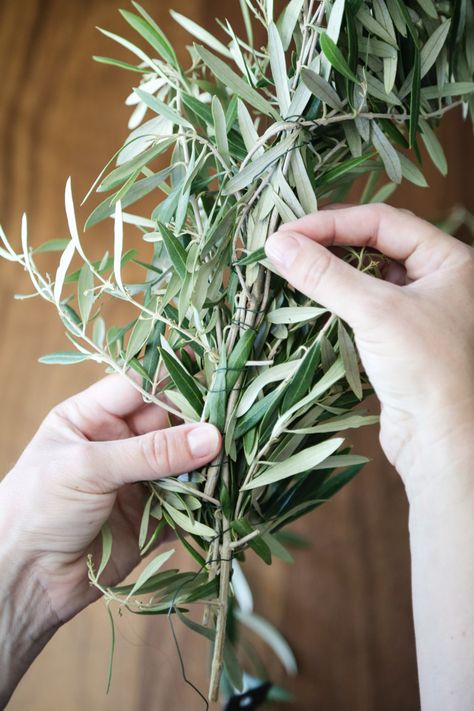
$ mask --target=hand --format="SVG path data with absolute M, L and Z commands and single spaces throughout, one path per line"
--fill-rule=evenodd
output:
M 284 226 L 266 242 L 266 254 L 284 277 L 299 290 L 347 321 L 353 329 L 363 365 L 381 403 L 381 443 L 390 461 L 397 466 L 410 494 L 427 484 L 432 472 L 426 465 L 426 453 L 439 464 L 440 476 L 447 475 L 456 463 L 458 446 L 472 438 L 474 417 L 474 250 L 410 213 L 383 205 L 366 205 L 323 210 Z M 360 272 L 333 254 L 328 248 L 350 246 L 373 248 L 394 260 L 384 281 Z M 418 467 L 420 456 L 425 459 Z
M 157 406 L 144 404 L 140 394 L 119 375 L 108 377 L 60 405 L 50 413 L 14 468 L 0 484 L 0 516 L 3 546 L 8 542 L 13 557 L 20 558 L 30 577 L 40 589 L 47 592 L 49 610 L 61 624 L 99 596 L 97 590 L 90 587 L 85 560 L 87 553 L 100 555 L 100 529 L 107 520 L 110 524 L 114 542 L 111 559 L 104 574 L 106 584 L 113 585 L 125 577 L 139 562 L 138 535 L 145 497 L 144 489 L 138 482 L 186 472 L 201 467 L 216 456 L 221 442 L 218 430 L 210 425 L 198 424 L 169 427 L 167 412 Z

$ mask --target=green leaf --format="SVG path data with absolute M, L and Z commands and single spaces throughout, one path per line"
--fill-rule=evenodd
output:
M 99 63 L 108 65 L 134 72 L 142 74 L 146 73 L 146 68 L 133 65 L 129 64 L 129 63 L 112 58 L 101 56 L 92 56 L 93 60 Z
M 64 351 L 66 352 L 56 352 L 43 356 L 38 359 L 40 363 L 51 365 L 67 365 L 79 363 L 89 360 L 92 356 L 72 351 L 70 352 Z
M 415 48 L 412 85 L 410 100 L 409 140 L 409 146 L 411 149 L 415 145 L 418 128 L 420 109 L 421 83 L 421 56 L 419 50 Z
M 169 139 L 165 142 L 161 141 L 159 145 L 154 145 L 149 148 L 135 157 L 115 168 L 101 183 L 97 189 L 98 192 L 105 192 L 113 189 L 119 186 L 131 175 L 139 171 L 149 163 L 154 158 L 164 151 L 171 141 Z
M 212 100 L 212 112 L 216 137 L 217 148 L 222 157 L 225 159 L 229 156 L 229 146 L 227 134 L 227 126 L 224 109 L 218 97 L 214 96 Z
M 213 538 L 216 536 L 216 532 L 212 528 L 197 521 L 193 521 L 187 516 L 166 502 L 163 502 L 163 507 L 167 512 L 176 525 L 189 533 L 205 538 Z
M 354 344 L 347 331 L 339 319 L 338 326 L 338 340 L 339 348 L 344 366 L 347 381 L 351 389 L 358 399 L 361 400 L 363 395 L 362 385 L 360 376 L 359 363 L 357 353 Z
M 402 172 L 403 177 L 411 182 L 416 185 L 425 188 L 429 186 L 424 176 L 418 167 L 413 163 L 403 154 L 399 154 L 399 156 Z
M 111 557 L 113 541 L 112 536 L 111 530 L 109 524 L 105 523 L 101 529 L 101 534 L 102 554 L 96 576 L 98 580 L 105 569 Z
M 282 406 L 282 410 L 288 410 L 303 397 L 306 395 L 310 388 L 314 378 L 315 372 L 320 361 L 321 354 L 319 341 L 315 340 L 313 344 L 309 347 L 292 377 L 287 386 Z
M 395 39 L 392 33 L 391 33 L 371 15 L 366 5 L 364 3 L 357 14 L 357 20 L 371 33 L 377 36 L 384 41 L 396 47 Z
M 315 466 L 323 462 L 341 446 L 344 441 L 342 438 L 335 438 L 307 448 L 283 461 L 272 465 L 246 485 L 242 490 L 248 490 L 272 484 L 276 482 L 301 473 L 307 471 L 314 470 Z
M 162 31 L 151 18 L 137 3 L 133 3 L 135 7 L 142 14 L 142 18 L 127 10 L 118 10 L 122 16 L 132 28 L 136 30 L 161 57 L 170 64 L 175 67 L 179 66 L 177 60 L 176 55 L 170 43 Z
M 222 348 L 220 355 L 218 366 L 214 373 L 214 377 L 207 395 L 205 407 L 206 418 L 212 424 L 218 428 L 221 433 L 225 428 L 227 392 L 226 384 L 227 362 L 226 348 Z
M 309 321 L 315 319 L 328 312 L 326 309 L 319 307 L 299 306 L 297 307 L 282 307 L 268 313 L 267 319 L 270 323 L 277 324 L 294 324 Z
M 170 166 L 163 170 L 135 182 L 121 199 L 122 207 L 125 208 L 133 204 L 160 186 L 173 171 L 176 167 Z M 84 228 L 85 230 L 100 222 L 113 214 L 115 207 L 116 196 L 109 196 L 95 208 L 86 221 Z
M 267 565 L 271 565 L 272 561 L 272 555 L 269 546 L 264 541 L 260 535 L 248 541 L 248 545 Z M 232 522 L 231 527 L 240 539 L 250 534 L 253 533 L 254 529 L 246 519 L 239 519 Z
M 286 118 L 290 104 L 290 96 L 286 63 L 284 50 L 281 38 L 278 30 L 275 24 L 271 22 L 268 28 L 268 50 L 272 75 L 275 85 L 278 103 L 282 116 Z
M 180 393 L 184 396 L 196 413 L 201 413 L 204 405 L 202 393 L 196 381 L 188 372 L 182 363 L 174 357 L 165 349 L 160 347 L 159 352 L 163 361 L 174 384 Z
M 422 78 L 427 74 L 436 61 L 442 49 L 445 45 L 451 24 L 451 20 L 447 20 L 439 25 L 426 42 L 421 51 L 421 60 L 420 73 Z
M 293 148 L 296 136 L 290 135 L 277 143 L 269 149 L 265 151 L 263 155 L 247 164 L 242 170 L 229 180 L 223 191 L 223 195 L 231 195 L 246 188 L 258 178 L 262 176 L 270 168 L 274 168 L 277 161 L 288 153 Z
M 71 239 L 67 238 L 65 239 L 54 239 L 47 241 L 32 251 L 33 254 L 45 253 L 54 252 L 63 252 L 68 245 Z
M 423 87 L 421 90 L 421 94 L 422 98 L 427 100 L 458 96 L 466 96 L 474 91 L 474 82 L 467 82 L 454 82 L 441 86 Z
M 184 280 L 187 274 L 186 264 L 187 256 L 186 251 L 179 241 L 164 224 L 158 222 L 158 228 L 162 236 L 164 244 L 168 253 L 168 255 L 174 268 L 181 279 Z
M 126 354 L 126 361 L 138 355 L 147 341 L 153 329 L 154 325 L 153 319 L 146 315 L 138 318 L 129 337 Z
M 264 114 L 272 117 L 278 120 L 278 116 L 269 102 L 243 79 L 236 74 L 227 64 L 207 50 L 204 46 L 196 46 L 196 51 L 202 60 L 209 68 L 216 78 L 242 99 Z
M 330 38 L 326 32 L 322 32 L 320 36 L 320 42 L 322 51 L 334 69 L 352 82 L 359 83 L 357 78 L 350 68 L 346 60 L 341 51 L 331 38 Z
M 95 300 L 94 289 L 94 279 L 93 274 L 88 263 L 85 263 L 81 269 L 78 284 L 78 305 L 84 329 L 89 321 L 91 310 Z
M 390 180 L 395 183 L 400 183 L 402 178 L 402 174 L 399 156 L 388 140 L 384 133 L 377 123 L 374 120 L 371 125 L 372 140 L 374 147 L 378 152 L 383 163 L 387 174 Z
M 436 167 L 444 177 L 448 171 L 448 166 L 445 154 L 443 148 L 436 135 L 426 120 L 421 119 L 420 123 L 421 129 L 421 138 L 431 159 Z
M 227 392 L 230 392 L 236 383 L 244 369 L 247 360 L 248 360 L 251 353 L 256 334 L 254 330 L 249 328 L 244 333 L 242 337 L 238 339 L 237 343 L 228 358 L 226 381 Z
M 243 394 L 239 402 L 236 413 L 237 418 L 241 417 L 247 413 L 255 402 L 261 391 L 269 384 L 279 382 L 287 378 L 293 374 L 301 363 L 301 359 L 283 363 L 267 368 L 254 378 Z
M 157 573 L 160 569 L 171 557 L 176 550 L 172 549 L 156 556 L 145 568 L 139 576 L 128 596 L 129 598 L 136 594 L 140 594 L 140 591 L 150 578 Z

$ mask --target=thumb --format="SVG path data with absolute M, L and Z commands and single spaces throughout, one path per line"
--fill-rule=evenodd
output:
M 172 427 L 131 438 L 109 442 L 88 442 L 87 478 L 99 492 L 112 492 L 126 484 L 155 479 L 187 472 L 199 468 L 215 458 L 221 448 L 221 437 L 219 432 L 214 426 L 202 423 Z
M 298 232 L 284 230 L 271 235 L 265 245 L 266 255 L 282 275 L 297 289 L 346 321 L 355 329 L 362 319 L 367 320 L 369 314 L 374 312 L 374 303 L 380 304 L 381 299 L 390 292 L 393 286 L 359 271 L 336 256 L 325 247 Z

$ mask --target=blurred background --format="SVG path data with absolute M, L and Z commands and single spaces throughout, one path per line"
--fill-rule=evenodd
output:
M 277 563 L 269 569 L 255 559 L 247 566 L 256 594 L 256 607 L 286 635 L 298 658 L 300 675 L 287 680 L 277 662 L 267 657 L 273 677 L 294 693 L 294 711 L 415 711 L 419 706 L 411 609 L 406 500 L 401 483 L 380 452 L 376 427 L 353 436 L 355 451 L 372 456 L 371 465 L 334 500 L 301 521 L 295 529 L 311 541 L 311 548 L 296 552 L 293 566 Z M 65 180 L 72 174 L 76 200 L 84 195 L 95 176 L 125 138 L 130 110 L 122 104 L 135 81 L 135 75 L 91 62 L 91 54 L 129 58 L 95 30 L 97 25 L 129 37 L 129 30 L 117 12 L 117 0 L 0 0 L 0 75 L 3 79 L 0 112 L 0 222 L 13 241 L 18 239 L 22 211 L 27 211 L 33 243 L 67 235 L 63 201 Z M 10 711 L 92 710 L 199 711 L 203 704 L 182 681 L 179 660 L 166 619 L 125 616 L 119 620 L 113 684 L 109 695 L 105 694 L 110 632 L 104 607 L 99 601 L 59 632 L 25 677 L 9 707 Z M 27 276 L 10 263 L 0 262 L 0 475 L 8 471 L 50 407 L 102 376 L 99 367 L 91 364 L 60 368 L 38 365 L 38 356 L 67 347 L 53 308 L 38 301 L 15 302 L 13 294 L 30 290 Z M 474 209 L 471 168 L 474 157 L 472 131 L 458 113 L 447 116 L 440 133 L 451 166 L 447 179 L 427 168 L 430 188 L 423 190 L 406 183 L 391 201 L 430 219 L 444 216 L 456 205 Z M 170 6 L 213 30 L 215 15 L 237 22 L 237 0 L 144 0 L 143 5 L 163 28 L 184 60 L 186 36 L 167 14 Z M 206 645 L 189 633 L 176 628 L 188 676 L 201 688 L 206 688 Z M 110 241 L 109 223 L 93 232 L 102 252 Z M 54 270 L 57 256 L 52 254 L 49 268 Z

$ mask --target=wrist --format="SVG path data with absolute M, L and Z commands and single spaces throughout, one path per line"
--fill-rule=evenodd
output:
M 41 585 L 34 571 L 34 562 L 25 550 L 22 537 L 16 535 L 14 524 L 2 515 L 0 533 L 2 542 L 0 550 L 0 568 L 2 572 L 2 581 L 0 597 L 0 638 L 3 642 L 0 646 L 0 709 L 4 707 L 25 672 L 60 626 L 59 620 L 51 608 L 47 592 Z

